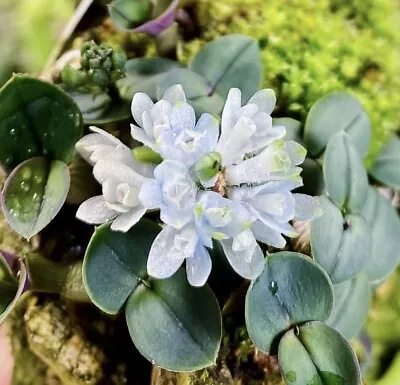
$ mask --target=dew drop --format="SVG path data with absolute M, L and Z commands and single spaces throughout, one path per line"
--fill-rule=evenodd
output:
M 272 294 L 275 295 L 278 291 L 278 285 L 276 281 L 271 281 L 269 285 L 269 289 Z
M 350 226 L 350 221 L 346 219 L 343 224 L 343 230 L 348 230 Z
M 21 175 L 22 179 L 28 180 L 29 179 L 32 177 L 32 172 L 31 168 L 27 167 L 26 167 L 21 170 Z
M 294 371 L 291 371 L 287 372 L 285 376 L 286 376 L 287 380 L 290 382 L 296 382 L 297 377 L 295 372 Z
M 26 154 L 30 154 L 34 151 L 33 150 L 32 148 L 28 148 L 26 152 L 28 153 Z
M 151 360 L 151 364 L 154 365 L 155 365 L 155 360 Z
M 5 162 L 7 166 L 11 165 L 12 161 L 13 163 L 13 159 L 10 155 L 10 157 L 7 157 L 5 160 Z
M 28 192 L 30 189 L 30 184 L 25 181 L 22 181 L 20 184 L 21 189 L 26 192 Z
M 39 184 L 43 182 L 43 176 L 39 174 L 36 174 L 33 178 L 34 182 L 37 184 Z

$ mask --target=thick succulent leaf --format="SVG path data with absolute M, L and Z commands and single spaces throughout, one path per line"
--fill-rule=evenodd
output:
M 0 91 L 0 164 L 10 169 L 27 159 L 37 156 L 45 155 L 49 158 L 69 162 L 73 157 L 75 150 L 75 144 L 82 134 L 82 116 L 77 106 L 71 98 L 60 88 L 40 80 L 23 75 L 15 75 L 4 86 Z
M 191 371 L 203 368 L 215 363 L 221 340 L 221 316 L 219 306 L 216 299 L 208 285 L 196 289 L 188 284 L 184 270 L 180 269 L 173 277 L 163 280 L 151 280 L 147 283 L 138 286 L 130 297 L 126 307 L 126 319 L 131 337 L 138 350 L 155 365 L 173 371 Z
M 100 125 L 125 120 L 131 117 L 131 109 L 129 103 L 121 102 L 113 102 L 109 95 L 105 93 L 95 95 L 88 93 L 83 93 L 75 91 L 71 91 L 69 94 L 78 106 L 83 116 L 84 123 L 88 125 Z
M 68 166 L 63 162 L 56 160 L 51 161 L 42 157 L 36 157 L 28 160 L 20 164 L 7 178 L 1 197 L 1 206 L 6 219 L 12 228 L 24 237 L 28 239 L 40 232 L 45 227 L 46 227 L 59 211 L 65 202 L 69 190 L 70 180 Z
M 313 157 L 317 157 L 322 154 L 332 136 L 343 130 L 351 137 L 357 150 L 361 157 L 365 156 L 369 148 L 371 137 L 371 125 L 368 117 L 362 106 L 357 99 L 347 93 L 339 92 L 334 92 L 320 99 L 314 104 L 310 110 L 306 120 L 304 135 L 305 146 Z
M 365 202 L 368 190 L 368 179 L 360 156 L 353 144 L 353 140 L 344 132 L 340 132 L 332 137 L 327 146 L 324 158 L 323 170 L 326 189 L 328 194 L 334 203 L 340 208 L 352 213 L 360 213 Z
M 371 256 L 368 260 L 366 266 L 366 272 L 372 282 L 377 283 L 387 276 L 391 272 L 394 270 L 400 261 L 399 235 L 400 233 L 400 220 L 398 215 L 388 200 L 378 193 L 375 188 L 369 186 L 368 195 L 362 213 L 371 227 L 372 233 L 372 247 Z
M 126 77 L 118 80 L 116 84 L 120 97 L 126 102 L 131 103 L 134 94 L 138 92 L 143 92 L 149 95 L 151 99 L 156 100 L 157 98 L 157 87 L 164 76 L 174 69 L 181 68 L 181 66 L 178 62 L 165 58 L 160 58 L 138 58 L 127 61 L 125 65 L 125 71 Z
M 327 320 L 333 308 L 333 289 L 331 281 L 323 269 L 309 258 L 299 253 L 287 252 L 280 252 L 268 255 L 265 269 L 258 279 L 252 282 L 247 294 L 245 312 L 247 329 L 251 338 L 257 347 L 266 354 L 273 353 L 282 334 L 294 325 L 312 320 Z
M 396 136 L 391 139 L 382 149 L 379 155 L 372 166 L 369 172 L 375 179 L 382 183 L 391 187 L 399 189 L 400 187 L 400 139 Z
M 168 75 L 163 78 L 158 87 L 158 97 L 161 98 L 167 88 L 176 84 L 181 84 L 185 92 L 186 97 L 188 101 L 193 107 L 198 115 L 205 112 L 213 114 L 219 114 L 223 108 L 224 100 L 220 95 L 214 92 L 203 77 L 187 69 L 176 69 L 169 72 Z
M 205 79 L 210 89 L 210 94 L 215 92 L 225 99 L 230 88 L 238 88 L 242 91 L 243 102 L 246 102 L 259 88 L 262 78 L 262 68 L 259 47 L 257 41 L 250 37 L 242 35 L 228 35 L 215 40 L 205 46 L 195 57 L 191 65 L 191 70 L 195 72 Z
M 359 365 L 355 353 L 344 337 L 340 335 L 337 331 L 321 322 L 309 322 L 293 330 L 288 331 L 283 337 L 279 345 L 279 350 L 278 357 L 284 379 L 287 385 L 361 385 L 361 378 Z
M 19 259 L 19 270 L 18 281 L 14 276 L 7 261 L 0 252 L 0 324 L 2 323 L 12 310 L 16 304 L 19 298 L 23 292 L 27 279 L 27 273 L 26 268 L 23 262 Z
M 321 196 L 319 199 L 323 214 L 311 222 L 311 244 L 312 254 L 314 258 L 324 269 L 330 277 L 333 283 L 340 283 L 355 276 L 363 270 L 371 257 L 372 234 L 370 226 L 366 220 L 360 215 L 350 214 L 343 217 L 342 213 L 332 202 L 327 196 Z
M 161 229 L 158 225 L 151 221 L 142 219 L 127 233 L 112 231 L 109 225 L 103 225 L 97 228 L 91 239 L 85 254 L 83 269 L 83 281 L 88 294 L 94 304 L 106 313 L 115 314 L 119 312 L 132 292 L 143 279 L 147 278 L 147 271 L 146 267 L 147 259 L 153 241 Z
M 372 292 L 367 275 L 363 272 L 355 277 L 339 284 L 334 285 L 334 308 L 332 313 L 327 322 L 328 325 L 334 328 L 342 334 L 347 339 L 351 339 L 357 336 L 361 330 L 367 318 L 370 305 Z
M 303 140 L 302 135 L 302 129 L 301 122 L 297 120 L 290 118 L 274 118 L 273 121 L 273 126 L 284 126 L 286 129 L 286 134 L 284 138 L 285 141 L 295 141 L 301 144 L 302 144 Z

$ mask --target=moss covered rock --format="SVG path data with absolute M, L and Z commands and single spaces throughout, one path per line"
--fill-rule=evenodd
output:
M 400 31 L 398 27 L 400 23 L 400 7 L 397 1 L 389 0 L 320 0 L 316 1 L 304 0 L 277 1 L 273 0 L 216 0 L 198 0 L 195 13 L 200 32 L 200 37 L 189 42 L 182 42 L 179 51 L 179 58 L 184 62 L 189 62 L 193 56 L 205 43 L 225 34 L 238 33 L 249 35 L 259 40 L 264 68 L 264 79 L 263 86 L 273 88 L 277 93 L 278 101 L 277 116 L 289 115 L 303 119 L 311 106 L 317 99 L 334 90 L 346 90 L 358 97 L 365 107 L 372 121 L 374 135 L 370 155 L 370 160 L 392 132 L 400 127 Z

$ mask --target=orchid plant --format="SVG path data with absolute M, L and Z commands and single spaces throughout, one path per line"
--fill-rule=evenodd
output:
M 105 47 L 85 45 L 103 68 L 106 61 L 113 64 L 118 78 L 113 84 L 122 100 L 131 102 L 130 138 L 121 139 L 111 133 L 108 127 L 93 127 L 82 137 L 82 111 L 71 99 L 75 91 L 65 92 L 68 69 L 60 88 L 26 76 L 16 75 L 0 92 L 0 101 L 5 108 L 0 111 L 1 163 L 9 173 L 2 194 L 2 209 L 11 227 L 27 238 L 35 236 L 48 225 L 64 204 L 71 183 L 69 162 L 73 159 L 75 150 L 91 167 L 100 190 L 75 209 L 78 220 L 95 227 L 82 261 L 62 266 L 41 256 L 19 257 L 8 253 L 0 258 L 0 322 L 9 314 L 23 291 L 34 290 L 57 293 L 73 300 L 89 300 L 107 314 L 117 314 L 124 310 L 131 338 L 138 351 L 155 365 L 174 372 L 195 371 L 216 363 L 221 342 L 224 319 L 219 306 L 234 301 L 243 285 L 247 292 L 243 307 L 248 334 L 256 347 L 265 354 L 277 355 L 283 378 L 288 385 L 332 384 L 361 385 L 361 374 L 356 355 L 348 342 L 360 333 L 368 312 L 372 288 L 394 270 L 400 258 L 397 242 L 400 220 L 392 206 L 369 182 L 362 160 L 369 146 L 370 126 L 368 117 L 357 100 L 346 93 L 333 93 L 318 101 L 312 106 L 302 131 L 300 122 L 290 118 L 271 118 L 277 101 L 272 89 L 259 89 L 261 68 L 257 43 L 251 38 L 234 34 L 214 41 L 201 50 L 188 69 L 162 58 L 128 60 L 122 69 L 118 58 L 126 58 Z M 398 175 L 393 175 L 392 158 L 381 156 L 371 170 L 375 178 L 398 188 Z M 12 266 L 20 266 L 18 281 Z M 222 294 L 221 286 L 228 288 L 228 295 Z M 111 7 L 120 6 L 124 1 L 115 1 Z M 234 281 L 226 279 L 234 270 Z M 300 235 L 301 243 L 293 241 Z

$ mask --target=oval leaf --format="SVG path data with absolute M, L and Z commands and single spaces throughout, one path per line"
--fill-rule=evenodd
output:
M 334 285 L 334 294 L 335 298 L 333 311 L 327 322 L 328 325 L 334 328 L 342 334 L 345 338 L 350 340 L 358 335 L 362 328 L 367 318 L 371 300 L 371 288 L 369 282 L 368 277 L 364 272 L 355 277 L 342 283 Z
M 138 350 L 155 365 L 173 371 L 191 371 L 201 369 L 215 363 L 219 348 L 222 334 L 220 309 L 217 301 L 211 290 L 207 285 L 200 288 L 194 288 L 188 284 L 184 271 L 180 269 L 173 277 L 165 280 L 152 280 L 147 284 L 143 284 L 137 287 L 129 299 L 126 308 L 126 319 L 131 337 Z
M 234 87 L 239 88 L 242 92 L 243 101 L 246 102 L 259 88 L 262 78 L 262 67 L 259 48 L 257 41 L 250 37 L 242 35 L 228 35 L 215 40 L 205 46 L 195 57 L 191 65 L 191 70 L 195 72 L 205 79 L 212 93 L 215 92 L 225 99 L 230 88 Z
M 69 190 L 70 180 L 68 166 L 63 162 L 56 160 L 51 161 L 41 157 L 38 157 L 27 160 L 14 169 L 7 179 L 1 197 L 1 206 L 6 219 L 12 228 L 24 237 L 28 239 L 37 234 L 50 223 L 62 207 L 65 201 Z
M 398 137 L 394 137 L 383 147 L 379 155 L 375 161 L 373 165 L 369 171 L 372 176 L 377 180 L 382 183 L 394 188 L 400 188 L 400 140 Z
M 213 93 L 212 90 L 204 79 L 199 75 L 187 69 L 176 69 L 169 72 L 168 75 L 163 78 L 158 87 L 157 93 L 159 98 L 161 98 L 167 88 L 176 84 L 181 84 L 185 92 L 187 100 L 193 107 L 198 115 L 205 112 L 213 114 L 219 114 L 223 108 L 224 102 L 221 96 L 216 93 Z
M 19 298 L 22 294 L 24 290 L 27 279 L 27 273 L 26 268 L 23 262 L 19 258 L 19 271 L 18 282 L 14 277 L 9 265 L 3 255 L 0 252 L 0 324 L 2 323 L 12 310 L 16 304 Z
M 71 98 L 60 88 L 40 80 L 23 75 L 14 75 L 11 79 L 0 91 L 0 103 L 1 107 L 0 114 L 0 163 L 7 168 L 13 168 L 26 159 L 36 156 L 45 155 L 50 158 L 69 162 L 73 157 L 75 150 L 75 144 L 82 134 L 82 117 L 79 109 Z
M 106 313 L 115 314 L 119 312 L 129 296 L 142 279 L 147 277 L 146 263 L 151 246 L 155 238 L 161 229 L 158 225 L 149 220 L 142 219 L 127 233 L 112 231 L 107 224 L 98 227 L 92 237 L 86 251 L 83 267 L 83 281 L 89 296 L 94 304 Z
M 267 256 L 266 266 L 262 274 L 251 285 L 247 293 L 245 314 L 247 327 L 250 337 L 258 348 L 266 354 L 273 352 L 282 333 L 294 325 L 311 320 L 327 320 L 333 308 L 333 290 L 331 282 L 327 274 L 314 262 L 309 258 L 301 254 L 290 252 L 279 252 Z
M 327 192 L 334 203 L 340 208 L 353 213 L 360 213 L 365 202 L 368 190 L 368 182 L 367 175 L 359 154 L 355 148 L 351 139 L 345 132 L 340 132 L 331 138 L 326 149 L 323 167 L 324 179 Z
M 143 92 L 149 95 L 151 99 L 156 100 L 157 98 L 157 87 L 164 76 L 174 69 L 181 68 L 181 66 L 178 62 L 164 58 L 138 58 L 127 61 L 125 65 L 125 71 L 126 77 L 118 80 L 116 84 L 120 97 L 126 102 L 131 103 L 133 96 L 136 92 Z
M 369 187 L 367 199 L 362 213 L 371 227 L 372 233 L 372 246 L 371 257 L 367 260 L 366 272 L 372 282 L 377 283 L 387 276 L 391 272 L 394 270 L 400 261 L 399 235 L 400 233 L 400 220 L 395 210 L 387 199 L 380 195 L 376 189 Z
M 359 215 L 350 214 L 344 217 L 339 209 L 332 203 L 328 197 L 322 195 L 319 199 L 323 214 L 311 222 L 311 244 L 312 254 L 314 258 L 324 269 L 330 277 L 333 283 L 339 283 L 353 277 L 362 271 L 370 258 L 371 254 L 372 237 L 370 227 L 364 218 Z
M 346 340 L 335 330 L 321 322 L 309 322 L 298 328 L 297 331 L 291 330 L 285 334 L 280 343 L 278 357 L 284 379 L 287 385 L 361 385 L 361 378 L 359 365 L 355 354 L 353 350 Z
M 320 99 L 314 104 L 310 110 L 306 120 L 304 136 L 305 145 L 309 152 L 313 157 L 317 157 L 322 154 L 332 136 L 343 130 L 351 137 L 361 158 L 365 156 L 369 148 L 371 137 L 371 124 L 367 115 L 359 101 L 351 95 L 341 92 L 334 92 Z
M 302 144 L 303 140 L 302 135 L 302 131 L 301 122 L 297 120 L 290 118 L 274 118 L 273 121 L 273 126 L 284 126 L 286 129 L 286 134 L 284 138 L 285 141 L 295 141 L 301 144 Z

